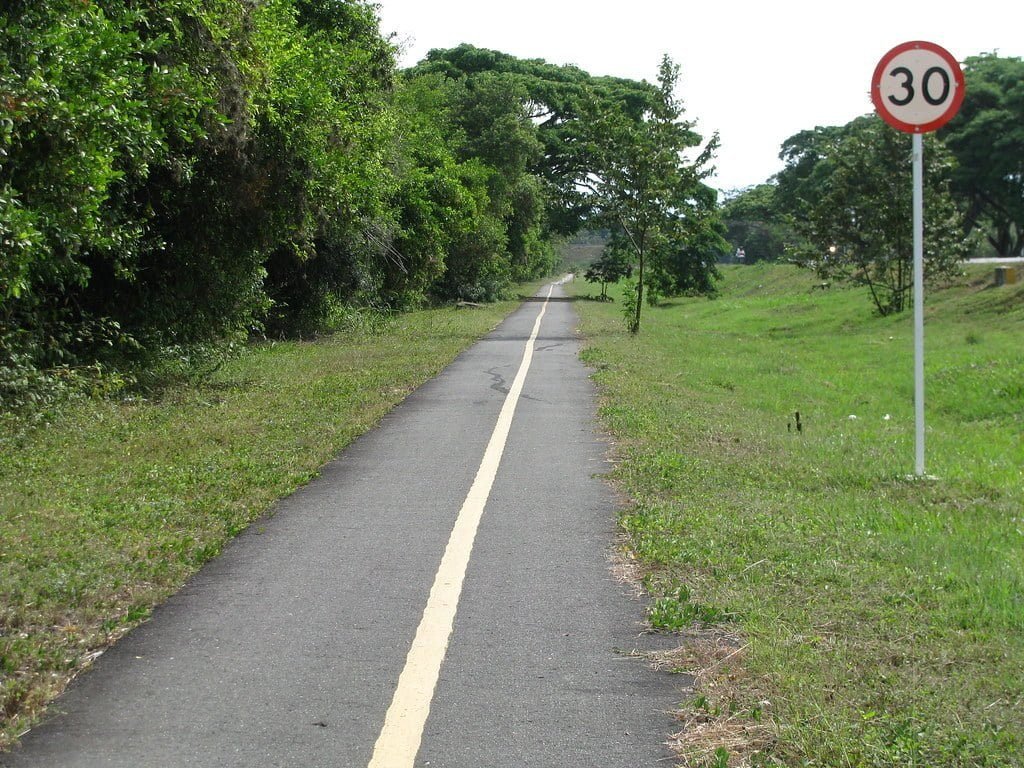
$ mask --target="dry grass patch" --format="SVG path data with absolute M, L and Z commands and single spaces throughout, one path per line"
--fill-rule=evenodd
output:
M 675 713 L 683 727 L 669 738 L 668 743 L 683 765 L 689 768 L 733 768 L 772 764 L 771 755 L 777 741 L 776 730 L 770 718 L 771 703 L 762 687 L 744 666 L 744 655 L 747 647 L 740 637 L 716 628 L 701 628 L 686 632 L 679 648 L 649 654 L 648 659 L 656 669 L 688 675 L 693 682 L 687 692 L 690 696 L 689 704 Z

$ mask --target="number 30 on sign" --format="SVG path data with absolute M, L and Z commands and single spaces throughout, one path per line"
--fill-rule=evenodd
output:
M 900 45 L 890 51 L 879 61 L 872 79 L 872 99 L 880 116 L 889 124 L 898 130 L 910 133 L 924 133 L 936 130 L 950 120 L 959 110 L 965 94 L 963 74 L 956 59 L 941 46 L 926 41 L 912 41 Z

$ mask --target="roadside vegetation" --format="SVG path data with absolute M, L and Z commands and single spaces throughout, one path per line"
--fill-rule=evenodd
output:
M 992 271 L 978 267 L 927 296 L 928 471 L 934 479 L 909 479 L 913 470 L 912 335 L 910 316 L 873 314 L 865 288 L 822 288 L 812 274 L 790 265 L 724 266 L 720 299 L 676 299 L 651 309 L 643 336 L 628 335 L 615 308 L 601 301 L 578 301 L 589 362 L 602 395 L 601 418 L 612 434 L 618 463 L 612 479 L 631 500 L 620 521 L 651 599 L 650 619 L 655 628 L 681 632 L 681 649 L 654 659 L 659 666 L 696 676 L 694 696 L 683 704 L 677 746 L 686 766 L 1019 766 L 1024 750 L 1024 372 L 1024 286 L 992 287 Z
M 436 374 L 461 350 L 499 322 L 516 304 L 504 301 L 480 308 L 424 310 L 392 316 L 354 314 L 343 332 L 312 341 L 269 342 L 249 349 L 200 382 L 170 386 L 155 396 L 111 399 L 94 398 L 70 405 L 52 422 L 26 430 L 0 430 L 0 745 L 7 746 L 38 717 L 44 704 L 103 649 L 149 615 L 152 607 L 181 587 L 187 578 L 280 498 L 316 476 L 322 466 L 422 382 Z
M 0 746 L 12 739 L 90 658 L 133 624 L 277 499 L 314 475 L 320 465 L 507 311 L 513 286 L 549 275 L 559 266 L 555 246 L 603 208 L 580 192 L 580 180 L 600 181 L 623 156 L 636 156 L 655 123 L 689 147 L 702 142 L 690 123 L 675 129 L 664 113 L 665 88 L 464 45 L 434 52 L 404 71 L 371 3 L 360 0 L 155 0 L 147 3 L 11 0 L 0 11 Z M 691 177 L 667 180 L 681 194 L 695 191 L 712 227 L 717 215 L 712 191 Z M 617 127 L 614 139 L 589 131 L 592 117 Z M 494 305 L 453 316 L 447 305 Z
M 741 249 L 745 263 L 796 258 L 824 275 L 883 287 L 877 299 L 878 311 L 900 311 L 910 278 L 899 271 L 895 252 L 906 251 L 904 229 L 892 218 L 909 205 L 910 137 L 890 129 L 873 113 L 839 126 L 818 126 L 802 130 L 785 140 L 779 150 L 784 169 L 764 183 L 728 193 L 721 210 L 732 257 Z M 1024 257 L 1024 59 L 985 53 L 964 60 L 965 98 L 961 109 L 949 124 L 927 138 L 925 207 L 930 239 L 926 241 L 932 270 L 948 273 L 948 264 L 966 247 L 973 256 Z M 962 242 L 957 244 L 954 229 L 959 228 Z
M 554 245 L 596 209 L 579 191 L 579 180 L 600 178 L 600 168 L 644 138 L 628 128 L 647 124 L 664 95 L 653 85 L 467 46 L 435 51 L 409 70 L 396 67 L 396 49 L 381 33 L 373 4 L 359 0 L 273 0 L 248 4 L 225 0 L 157 0 L 147 3 L 12 0 L 0 15 L 0 409 L 42 412 L 69 393 L 159 384 L 169 360 L 210 361 L 250 339 L 309 337 L 330 328 L 334 317 L 348 308 L 396 311 L 454 301 L 487 302 L 501 298 L 514 283 L 549 275 L 558 264 Z M 617 141 L 585 134 L 593 115 L 619 122 Z M 687 128 L 686 140 L 699 143 L 699 135 Z
M 906 144 L 872 117 L 800 132 L 782 144 L 783 171 L 763 185 L 731 194 L 721 207 L 708 183 L 719 139 L 684 113 L 679 68 L 665 56 L 655 83 L 608 77 L 467 45 L 436 51 L 404 71 L 367 0 L 150 0 L 9 0 L 0 11 L 0 749 L 96 653 L 137 621 L 241 530 L 506 312 L 512 286 L 551 274 L 562 239 L 589 228 L 572 253 L 610 302 L 583 303 L 609 425 L 622 439 L 618 480 L 637 502 L 623 520 L 654 594 L 653 623 L 671 629 L 702 627 L 707 659 L 733 698 L 703 693 L 690 735 L 743 722 L 736 751 L 819 765 L 1009 765 L 1021 749 L 1021 289 L 949 284 L 963 253 L 1020 255 L 1024 228 L 1024 62 L 988 54 L 968 58 L 964 109 L 929 146 L 930 278 L 941 289 L 930 297 L 931 483 L 906 481 L 908 387 L 903 375 L 910 254 L 899 211 L 908 187 L 891 181 Z M 780 266 L 727 271 L 719 302 L 719 260 L 742 253 L 747 262 L 795 260 L 818 274 Z M 641 314 L 649 304 L 651 331 L 639 338 Z M 453 303 L 488 306 L 458 313 Z

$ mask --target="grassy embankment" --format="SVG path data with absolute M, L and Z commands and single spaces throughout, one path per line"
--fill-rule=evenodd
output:
M 496 325 L 516 304 L 507 302 L 469 310 L 442 309 L 409 313 L 312 342 L 266 344 L 252 348 L 200 386 L 172 389 L 156 400 L 92 401 L 69 407 L 52 423 L 18 436 L 14 430 L 0 435 L 0 748 L 5 747 L 39 715 L 44 705 L 97 653 L 139 621 L 276 500 L 314 477 L 324 463 L 487 330 Z
M 624 332 L 618 303 L 578 302 L 589 347 L 585 354 L 603 394 L 602 418 L 617 442 L 616 482 L 634 500 L 621 518 L 654 599 L 650 616 L 656 627 L 684 631 L 682 649 L 657 661 L 697 676 L 694 698 L 680 714 L 686 725 L 676 743 L 689 765 L 785 764 L 827 766 L 1024 766 L 1024 286 L 991 288 L 991 268 L 974 268 L 963 284 L 931 292 L 927 298 L 928 471 L 936 480 L 908 480 L 913 468 L 912 317 L 878 318 L 861 290 L 813 290 L 813 277 L 787 266 L 727 267 L 720 299 L 682 299 L 646 312 L 642 334 L 634 340 Z M 577 282 L 578 294 L 595 290 Z

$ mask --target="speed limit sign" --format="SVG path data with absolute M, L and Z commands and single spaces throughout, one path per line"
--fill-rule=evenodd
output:
M 913 258 L 915 451 L 915 475 L 925 478 L 924 332 L 923 287 L 924 282 L 923 211 L 923 134 L 939 129 L 957 113 L 964 99 L 965 89 L 963 73 L 956 59 L 941 46 L 926 41 L 911 41 L 895 47 L 882 57 L 875 69 L 872 79 L 871 96 L 878 113 L 885 122 L 898 130 L 912 134 L 913 197 L 912 204 Z
M 920 134 L 937 130 L 952 118 L 960 108 L 965 93 L 963 73 L 956 59 L 941 46 L 926 41 L 911 41 L 893 48 L 878 63 L 872 79 L 871 97 L 879 114 L 889 125 L 901 131 Z

